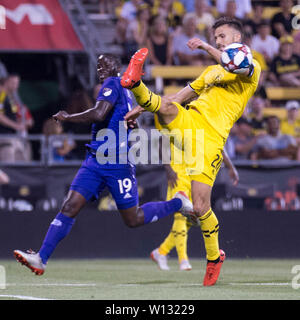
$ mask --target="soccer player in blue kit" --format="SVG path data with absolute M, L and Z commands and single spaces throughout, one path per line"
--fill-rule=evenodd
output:
M 63 122 L 68 121 L 79 123 L 92 123 L 92 142 L 87 146 L 88 151 L 85 159 L 72 182 L 67 196 L 60 211 L 50 225 L 39 252 L 15 250 L 14 254 L 17 260 L 29 268 L 37 275 L 43 275 L 48 260 L 60 241 L 67 236 L 71 229 L 77 215 L 87 202 L 98 197 L 102 190 L 107 186 L 112 195 L 123 220 L 127 226 L 132 228 L 148 224 L 175 212 L 192 212 L 192 204 L 184 194 L 180 193 L 176 194 L 174 198 L 169 201 L 151 202 L 139 206 L 138 201 L 137 183 L 135 176 L 135 166 L 129 161 L 121 161 L 124 153 L 128 153 L 128 135 L 131 129 L 125 130 L 125 135 L 119 134 L 120 128 L 124 127 L 124 117 L 131 108 L 132 104 L 130 92 L 121 86 L 119 76 L 121 65 L 118 58 L 109 54 L 99 56 L 97 63 L 97 72 L 101 86 L 95 106 L 81 113 L 69 114 L 62 110 L 53 116 L 54 120 Z M 108 129 L 115 133 L 116 144 L 110 146 L 120 161 L 105 163 L 99 159 L 97 150 L 105 143 L 105 139 L 99 139 L 98 133 L 104 131 Z M 125 144 L 126 148 L 119 147 Z

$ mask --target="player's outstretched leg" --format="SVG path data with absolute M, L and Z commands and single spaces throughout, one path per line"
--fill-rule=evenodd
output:
M 127 226 L 132 227 L 136 227 L 154 222 L 160 219 L 176 212 L 179 212 L 187 214 L 193 210 L 193 206 L 191 202 L 186 195 L 182 192 L 177 192 L 174 197 L 174 198 L 168 201 L 153 202 L 149 202 L 144 204 L 140 207 L 132 207 L 128 209 L 119 210 L 124 221 Z
M 148 49 L 146 48 L 141 48 L 133 55 L 128 66 L 121 79 L 121 85 L 125 88 L 131 89 L 134 86 L 140 81 L 143 74 L 144 74 L 143 70 L 143 66 L 147 57 L 148 53 Z
M 162 97 L 149 90 L 146 85 L 142 82 L 141 78 L 143 74 L 143 66 L 148 54 L 148 48 L 142 48 L 133 55 L 129 64 L 121 79 L 121 85 L 126 88 L 130 89 L 133 93 L 138 104 L 143 108 L 148 111 L 153 113 L 157 113 L 159 117 L 159 121 L 164 124 L 167 124 L 174 120 L 178 113 L 177 106 L 173 104 L 172 97 Z
M 46 266 L 42 261 L 39 254 L 34 252 L 35 251 L 29 250 L 26 252 L 24 252 L 20 250 L 14 250 L 14 252 L 13 252 L 15 257 L 21 264 L 26 266 L 33 272 L 37 275 L 41 275 L 44 273 Z
M 49 228 L 41 247 L 38 253 L 36 253 L 31 250 L 24 252 L 20 250 L 15 250 L 14 255 L 18 262 L 26 266 L 31 270 L 37 275 L 41 275 L 44 273 L 46 266 L 48 260 L 51 255 L 60 241 L 66 237 L 69 233 L 75 221 L 75 217 L 79 212 L 86 202 L 85 198 L 80 194 L 72 189 L 68 195 L 68 196 L 63 205 L 61 211 L 50 224 Z

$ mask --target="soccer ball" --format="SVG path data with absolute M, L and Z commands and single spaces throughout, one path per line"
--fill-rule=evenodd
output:
M 238 74 L 243 73 L 247 70 L 252 63 L 252 54 L 250 49 L 247 45 L 240 43 L 232 43 L 226 47 L 222 53 L 221 57 L 221 61 L 223 68 L 229 72 Z

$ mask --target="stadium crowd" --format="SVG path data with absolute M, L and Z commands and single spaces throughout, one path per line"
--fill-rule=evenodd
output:
M 214 63 L 207 55 L 200 51 L 190 51 L 186 45 L 189 38 L 198 37 L 212 44 L 214 41 L 211 27 L 217 17 L 224 16 L 233 17 L 242 21 L 245 33 L 244 42 L 251 47 L 254 57 L 261 65 L 263 70 L 258 90 L 247 107 L 244 114 L 232 130 L 226 145 L 229 156 L 233 159 L 275 159 L 281 161 L 300 160 L 300 131 L 299 102 L 295 100 L 282 101 L 275 106 L 266 93 L 267 87 L 300 87 L 300 31 L 292 27 L 295 14 L 291 11 L 295 3 L 291 0 L 278 0 L 278 6 L 269 11 L 268 1 L 234 0 L 126 0 L 84 0 L 83 3 L 98 3 L 100 13 L 112 15 L 116 22 L 116 41 L 123 49 L 123 63 L 127 64 L 131 56 L 138 48 L 145 47 L 149 49 L 149 66 L 162 65 L 172 66 L 183 65 L 206 66 Z M 17 74 L 9 74 L 2 63 L 0 69 L 0 134 L 14 134 L 14 138 L 0 138 L 0 161 L 14 162 L 18 160 L 29 161 L 31 157 L 30 144 L 26 139 L 27 134 L 35 124 L 29 108 L 21 101 L 18 90 L 21 79 Z M 65 132 L 89 134 L 89 126 L 83 127 L 79 133 L 77 127 L 61 127 L 45 118 L 42 133 L 47 136 L 54 134 L 59 136 L 54 144 L 53 154 L 58 161 L 62 161 L 76 147 L 76 143 L 67 138 Z M 83 105 L 87 108 L 91 107 L 96 97 L 96 93 L 74 92 L 68 103 L 68 109 L 79 110 Z M 272 113 L 266 111 L 277 108 L 285 111 Z M 96 85 L 95 92 L 100 88 Z M 83 104 L 78 106 L 80 100 Z

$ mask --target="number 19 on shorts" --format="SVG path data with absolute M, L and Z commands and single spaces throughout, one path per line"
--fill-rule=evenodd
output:
M 124 178 L 126 179 L 119 179 L 118 182 L 120 194 L 126 193 L 130 192 L 130 191 L 132 188 L 132 181 L 128 178 Z

